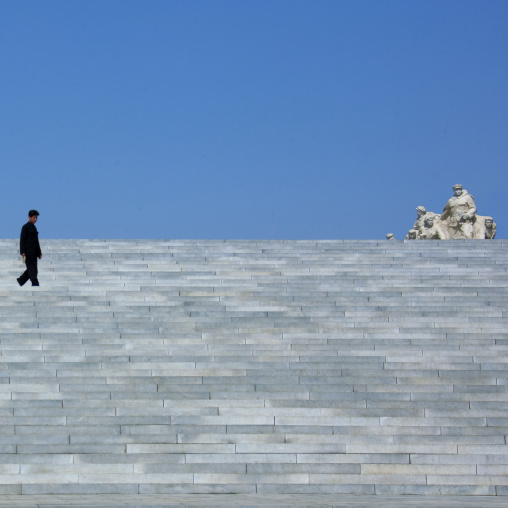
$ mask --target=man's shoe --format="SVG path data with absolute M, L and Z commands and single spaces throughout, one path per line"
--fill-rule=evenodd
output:
M 20 278 L 18 278 L 16 279 L 19 285 L 22 286 L 23 286 L 23 284 L 20 280 Z

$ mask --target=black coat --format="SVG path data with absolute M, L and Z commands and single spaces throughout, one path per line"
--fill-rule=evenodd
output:
M 20 254 L 24 254 L 27 256 L 34 256 L 39 257 L 42 255 L 38 237 L 38 232 L 34 224 L 27 222 L 22 228 L 20 238 Z

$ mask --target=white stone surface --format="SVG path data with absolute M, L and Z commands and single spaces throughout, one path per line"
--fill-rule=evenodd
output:
M 316 241 L 143 241 L 41 240 L 40 288 L 20 287 L 15 282 L 21 268 L 14 240 L 0 240 L 0 495 L 170 495 L 181 494 L 294 495 L 437 495 L 506 496 L 508 409 L 508 305 L 508 258 L 506 242 Z

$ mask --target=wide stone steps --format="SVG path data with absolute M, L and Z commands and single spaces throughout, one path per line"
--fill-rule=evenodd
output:
M 41 288 L 18 287 L 15 280 L 22 270 L 15 240 L 0 240 L 0 494 L 199 493 L 279 494 L 314 493 L 464 495 L 508 496 L 508 258 L 506 241 L 247 241 L 49 240 L 41 242 L 44 256 L 39 264 Z

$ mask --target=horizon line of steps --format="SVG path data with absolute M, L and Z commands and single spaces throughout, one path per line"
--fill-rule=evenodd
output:
M 15 279 L 22 271 L 15 240 L 0 241 L 0 494 L 153 494 L 172 493 L 347 494 L 508 495 L 508 360 L 508 266 L 507 241 L 355 241 L 43 240 L 39 288 L 18 287 Z

